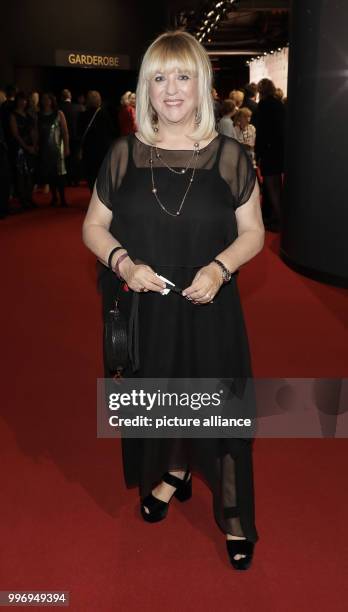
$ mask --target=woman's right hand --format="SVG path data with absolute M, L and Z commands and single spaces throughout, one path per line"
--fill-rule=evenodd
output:
M 126 282 L 129 288 L 137 292 L 155 291 L 160 292 L 166 287 L 165 283 L 157 276 L 150 266 L 146 264 L 136 264 L 128 257 L 123 259 L 119 266 L 119 271 L 122 277 Z

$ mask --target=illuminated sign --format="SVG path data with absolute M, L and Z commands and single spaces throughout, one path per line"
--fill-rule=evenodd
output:
M 82 51 L 75 51 L 57 50 L 55 54 L 56 66 L 68 66 L 78 68 L 117 69 L 129 69 L 129 56 L 116 54 L 99 53 Z

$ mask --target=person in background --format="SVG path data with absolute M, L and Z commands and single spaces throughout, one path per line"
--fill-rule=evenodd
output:
M 65 180 L 66 172 L 65 159 L 69 154 L 69 135 L 66 120 L 63 112 L 59 110 L 55 96 L 51 93 L 43 93 L 40 103 L 40 111 L 38 117 L 39 151 L 39 162 L 38 173 L 42 183 L 49 184 L 52 196 L 51 201 L 51 206 L 57 205 L 57 190 L 59 193 L 61 206 L 67 206 L 65 195 Z
M 118 119 L 120 131 L 120 135 L 126 136 L 137 131 L 135 115 L 136 99 L 135 93 L 128 91 L 123 94 L 120 101 L 121 105 L 119 112 Z
M 15 186 L 16 194 L 23 209 L 32 208 L 37 206 L 32 200 L 33 184 L 33 177 L 35 169 L 35 159 L 37 152 L 37 133 L 35 121 L 30 115 L 28 111 L 28 98 L 24 92 L 18 92 L 15 99 L 13 111 L 10 116 L 10 122 L 11 140 L 10 149 L 15 170 Z
M 78 131 L 79 135 L 79 142 L 82 158 L 82 164 L 90 191 L 92 192 L 97 175 L 102 162 L 111 144 L 114 134 L 114 128 L 110 116 L 102 106 L 102 99 L 100 93 L 94 90 L 90 90 L 87 95 L 86 102 L 87 108 L 85 112 L 80 114 Z
M 217 91 L 216 88 L 212 88 L 211 92 L 212 92 L 213 103 L 214 109 L 214 113 L 217 126 L 222 116 L 222 104 L 221 102 Z
M 236 133 L 232 119 L 236 111 L 236 109 L 234 101 L 230 99 L 227 99 L 223 101 L 221 108 L 221 112 L 222 116 L 218 124 L 218 131 L 222 134 L 229 136 L 236 139 L 237 138 Z
M 6 87 L 6 98 L 2 105 L 2 109 L 3 129 L 5 134 L 5 138 L 9 146 L 12 139 L 12 136 L 10 126 L 10 118 L 11 114 L 14 110 L 15 104 L 15 99 L 17 92 L 17 87 L 10 85 Z
M 79 112 L 85 112 L 86 110 L 86 99 L 84 94 L 82 93 L 77 96 L 77 105 Z
M 256 115 L 258 106 L 256 101 L 257 91 L 257 85 L 254 83 L 250 83 L 244 86 L 244 98 L 243 107 L 250 109 L 252 115 L 250 121 L 252 125 L 256 126 Z
M 12 135 L 10 127 L 10 116 L 14 109 L 15 98 L 17 91 L 16 85 L 8 85 L 5 90 L 5 101 L 1 104 L 2 127 L 8 152 L 8 159 L 10 170 L 10 197 L 13 197 L 15 193 L 16 173 Z
M 256 130 L 255 126 L 251 124 L 252 111 L 248 108 L 242 106 L 235 114 L 233 119 L 236 135 L 237 140 L 243 145 L 250 157 L 252 161 L 254 167 L 256 166 L 255 159 L 255 154 L 254 152 L 255 148 Z
M 77 185 L 78 181 L 77 170 L 77 159 L 76 159 L 78 147 L 77 130 L 77 126 L 79 111 L 78 106 L 72 103 L 72 96 L 69 89 L 63 89 L 61 93 L 61 99 L 60 108 L 64 115 L 66 120 L 69 136 L 69 144 L 70 154 L 66 159 L 67 181 L 69 185 Z
M 6 95 L 4 91 L 0 89 L 0 219 L 5 218 L 8 213 L 8 205 L 10 194 L 10 169 L 8 157 L 8 149 L 3 129 L 2 120 L 2 106 L 6 99 Z
M 258 105 L 255 150 L 256 161 L 260 167 L 263 180 L 263 193 L 264 197 L 262 210 L 266 228 L 272 231 L 279 231 L 281 218 L 282 174 L 284 170 L 284 141 L 285 119 L 285 109 L 283 103 L 275 96 L 276 90 L 273 82 L 266 78 L 259 81 L 258 88 L 260 100 Z
M 37 126 L 37 121 L 39 109 L 39 105 L 40 95 L 38 91 L 32 90 L 28 96 L 28 114 L 31 116 L 35 123 L 35 126 Z M 33 177 L 34 186 L 32 191 L 35 192 L 38 190 L 38 184 L 37 167 L 35 166 Z
M 0 89 L 0 109 L 2 106 L 6 101 L 7 100 L 5 91 L 2 89 Z
M 284 93 L 282 89 L 280 88 L 276 88 L 275 91 L 275 97 L 281 101 L 283 102 L 284 98 Z
M 40 96 L 38 91 L 34 90 L 29 93 L 28 100 L 28 113 L 33 117 L 34 121 L 37 121 L 37 116 L 40 109 L 39 104 Z
M 232 90 L 229 95 L 229 98 L 233 100 L 236 106 L 236 109 L 238 109 L 241 107 L 242 107 L 244 99 L 244 92 L 240 90 Z

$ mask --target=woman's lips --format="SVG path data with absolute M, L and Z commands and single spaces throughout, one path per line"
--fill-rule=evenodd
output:
M 168 106 L 180 106 L 183 102 L 183 100 L 164 100 L 164 103 Z

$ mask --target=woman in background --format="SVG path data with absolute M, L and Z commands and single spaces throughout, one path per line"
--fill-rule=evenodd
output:
M 276 96 L 276 89 L 274 83 L 269 79 L 265 78 L 260 81 L 258 85 L 258 90 L 260 98 L 258 106 L 257 117 L 255 150 L 256 160 L 260 168 L 263 179 L 263 188 L 266 204 L 270 209 L 269 218 L 265 219 L 265 223 L 267 228 L 272 231 L 279 231 L 280 227 L 281 213 L 282 175 L 284 168 L 284 140 L 285 118 L 285 109 L 283 104 Z
M 121 106 L 118 118 L 119 122 L 120 134 L 122 136 L 137 132 L 135 114 L 136 98 L 135 93 L 128 91 L 121 98 Z
M 56 98 L 52 93 L 43 93 L 40 103 L 40 111 L 38 115 L 39 151 L 39 168 L 38 172 L 41 184 L 49 184 L 52 196 L 51 201 L 51 206 L 57 205 L 57 191 L 59 191 L 61 206 L 67 206 L 65 195 L 65 180 L 66 172 L 65 159 L 69 154 L 69 135 L 65 117 L 63 112 L 58 109 Z
M 110 115 L 102 105 L 102 101 L 101 94 L 95 90 L 90 90 L 87 94 L 86 102 L 87 110 L 80 114 L 78 129 L 82 160 L 83 171 L 88 183 L 90 191 L 92 191 L 100 166 L 111 143 L 114 138 L 115 132 L 115 128 Z
M 255 155 L 254 150 L 255 148 L 256 130 L 255 126 L 251 124 L 252 112 L 249 108 L 243 107 L 235 113 L 234 118 L 233 118 L 236 135 L 237 140 L 243 145 L 250 157 L 252 161 L 255 167 Z
M 10 126 L 11 140 L 10 153 L 15 171 L 15 186 L 16 194 L 23 209 L 32 208 L 37 205 L 32 201 L 33 183 L 33 178 L 35 167 L 35 157 L 37 153 L 37 132 L 35 122 L 33 118 L 28 111 L 28 97 L 22 92 L 18 92 L 15 98 L 14 108 L 10 116 Z

